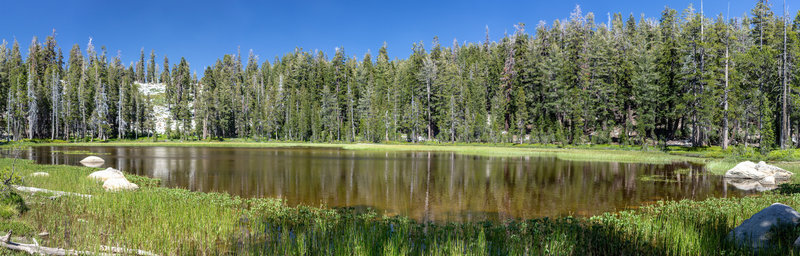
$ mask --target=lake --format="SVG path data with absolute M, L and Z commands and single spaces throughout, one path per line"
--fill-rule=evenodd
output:
M 207 192 L 224 192 L 244 197 L 269 197 L 285 199 L 288 205 L 371 208 L 382 214 L 407 216 L 422 221 L 474 221 L 571 215 L 586 216 L 633 208 L 664 199 L 702 199 L 710 197 L 738 197 L 752 192 L 738 190 L 722 181 L 722 177 L 708 174 L 701 165 L 688 163 L 654 164 L 567 161 L 554 157 L 490 157 L 441 152 L 361 151 L 332 148 L 305 148 L 154 147 L 97 146 L 85 147 L 59 146 L 42 146 L 29 148 L 20 156 L 42 164 L 80 165 L 79 161 L 90 154 L 106 159 L 104 167 L 112 167 L 131 173 L 161 179 L 163 186 Z

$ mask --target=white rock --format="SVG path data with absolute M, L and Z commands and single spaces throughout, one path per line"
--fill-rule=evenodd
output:
M 88 177 L 99 181 L 106 181 L 110 179 L 117 178 L 125 178 L 124 174 L 119 170 L 114 169 L 110 167 L 106 169 L 101 171 L 97 171 L 90 174 Z
M 35 173 L 31 173 L 30 176 L 35 177 L 48 177 L 50 176 L 49 173 L 43 172 L 33 172 Z
M 761 172 L 756 169 L 756 164 L 750 161 L 746 161 L 738 164 L 734 167 L 726 172 L 724 176 L 727 178 L 752 179 L 760 180 L 766 176 L 765 174 Z
M 768 176 L 759 181 L 762 184 L 768 185 L 775 184 L 775 177 L 773 176 Z
M 106 191 L 112 191 L 131 190 L 135 190 L 139 188 L 136 184 L 132 183 L 125 178 L 123 177 L 121 178 L 113 178 L 109 179 L 104 182 L 103 187 Z
M 99 167 L 103 166 L 104 162 L 104 161 L 102 158 L 94 156 L 89 156 L 80 161 L 81 164 L 88 167 Z
M 765 162 L 761 161 L 757 164 L 756 165 L 756 169 L 765 173 L 769 175 L 784 174 L 788 177 L 789 177 L 794 174 L 779 167 L 767 164 Z
M 95 156 L 89 156 L 80 161 L 82 163 L 104 163 L 104 161 L 102 158 Z
M 800 223 L 800 214 L 792 208 L 783 204 L 775 203 L 755 214 L 745 221 L 740 225 L 729 232 L 728 239 L 733 239 L 739 245 L 748 246 L 754 248 L 760 248 L 768 246 L 773 235 L 772 227 L 785 226 L 794 227 Z
M 777 180 L 788 180 L 792 178 L 793 173 L 780 169 L 782 171 L 776 171 L 773 175 L 773 177 Z
M 734 167 L 726 172 L 724 176 L 725 178 L 734 179 L 748 179 L 761 180 L 771 175 L 776 180 L 788 180 L 794 174 L 781 168 L 761 162 L 757 164 L 749 161 L 745 161 L 738 164 Z

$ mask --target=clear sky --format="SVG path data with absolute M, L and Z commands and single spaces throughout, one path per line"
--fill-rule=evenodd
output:
M 485 34 L 485 26 L 489 26 L 491 41 L 501 38 L 505 32 L 513 33 L 513 25 L 520 22 L 527 24 L 530 32 L 540 20 L 550 24 L 553 20 L 567 18 L 576 5 L 580 5 L 584 13 L 594 12 L 598 23 L 607 22 L 607 13 L 621 12 L 626 19 L 629 13 L 657 18 L 666 5 L 681 11 L 692 3 L 699 11 L 700 1 L 616 0 L 595 1 L 581 0 L 474 1 L 470 0 L 344 1 L 170 1 L 89 1 L 37 0 L 33 1 L 6 1 L 0 5 L 5 9 L 0 15 L 0 38 L 9 41 L 18 40 L 25 51 L 34 35 L 43 40 L 55 28 L 58 42 L 66 56 L 73 44 L 79 44 L 84 51 L 90 36 L 98 50 L 104 44 L 113 57 L 119 50 L 126 65 L 138 58 L 140 49 L 144 47 L 147 55 L 154 48 L 159 65 L 166 53 L 173 64 L 182 56 L 186 57 L 194 71 L 201 75 L 204 67 L 212 64 L 225 53 L 235 53 L 240 46 L 244 59 L 251 48 L 262 62 L 291 51 L 297 46 L 307 50 L 322 50 L 331 58 L 336 47 L 344 47 L 346 55 L 362 57 L 369 50 L 375 55 L 382 44 L 386 41 L 391 58 L 404 58 L 410 54 L 412 43 L 423 41 L 427 47 L 435 35 L 443 45 L 451 45 L 453 40 L 472 42 L 482 41 Z M 706 0 L 703 5 L 707 16 L 723 15 L 730 4 L 730 16 L 740 16 L 746 13 L 755 5 L 755 0 Z M 787 0 L 790 20 L 796 15 L 800 2 Z M 773 1 L 773 11 L 781 16 L 782 1 Z

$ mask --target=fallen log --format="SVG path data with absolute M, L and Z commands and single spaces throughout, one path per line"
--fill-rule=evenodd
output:
M 34 244 L 28 244 L 16 243 L 11 241 L 12 232 L 10 230 L 6 235 L 0 238 L 0 246 L 4 247 L 11 250 L 20 251 L 33 255 L 79 255 L 90 254 L 89 252 L 85 252 L 58 248 L 43 247 L 34 241 Z
M 31 187 L 20 186 L 16 185 L 12 185 L 13 188 L 17 190 L 22 192 L 35 193 L 51 193 L 57 196 L 77 196 L 87 198 L 91 198 L 92 196 L 90 195 L 70 192 L 58 191 L 51 190 L 39 188 Z
M 11 231 L 5 236 L 0 237 L 0 247 L 3 247 L 12 250 L 25 252 L 32 255 L 55 255 L 59 256 L 74 255 L 129 255 L 152 256 L 157 256 L 157 254 L 142 250 L 107 246 L 101 245 L 99 249 L 101 253 L 94 252 L 73 250 L 60 248 L 43 247 L 38 244 L 34 238 L 34 244 L 29 244 L 17 243 L 10 241 L 12 233 Z
M 109 246 L 101 245 L 99 250 L 109 252 L 116 254 L 131 255 L 152 256 L 157 256 L 157 254 L 150 252 L 142 250 L 136 249 L 132 249 L 117 247 L 113 247 Z

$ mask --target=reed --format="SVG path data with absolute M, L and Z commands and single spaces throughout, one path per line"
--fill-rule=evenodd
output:
M 782 190 L 744 198 L 714 198 L 702 201 L 663 201 L 634 210 L 605 214 L 588 218 L 562 217 L 494 222 L 440 223 L 421 223 L 401 216 L 391 217 L 381 216 L 372 211 L 304 206 L 290 207 L 280 200 L 267 198 L 245 199 L 222 193 L 204 193 L 153 186 L 158 182 L 142 177 L 133 180 L 144 187 L 136 192 L 105 193 L 97 183 L 85 178 L 94 168 L 34 164 L 28 160 L 16 161 L 24 185 L 93 195 L 92 199 L 64 196 L 53 199 L 47 194 L 23 195 L 31 210 L 1 221 L 0 228 L 8 229 L 9 222 L 27 226 L 32 230 L 21 234 L 32 237 L 39 232 L 48 231 L 50 236 L 36 239 L 44 246 L 96 251 L 99 244 L 146 250 L 166 255 L 484 255 L 716 255 L 748 255 L 754 252 L 735 247 L 724 238 L 731 229 L 759 210 L 775 202 L 800 208 L 800 195 L 789 185 Z M 790 245 L 794 238 L 786 234 L 777 247 L 759 253 L 767 255 L 784 255 L 797 254 Z M 51 177 L 31 177 L 27 175 L 36 171 L 48 171 Z M 7 168 L 12 160 L 0 158 L 0 168 Z

